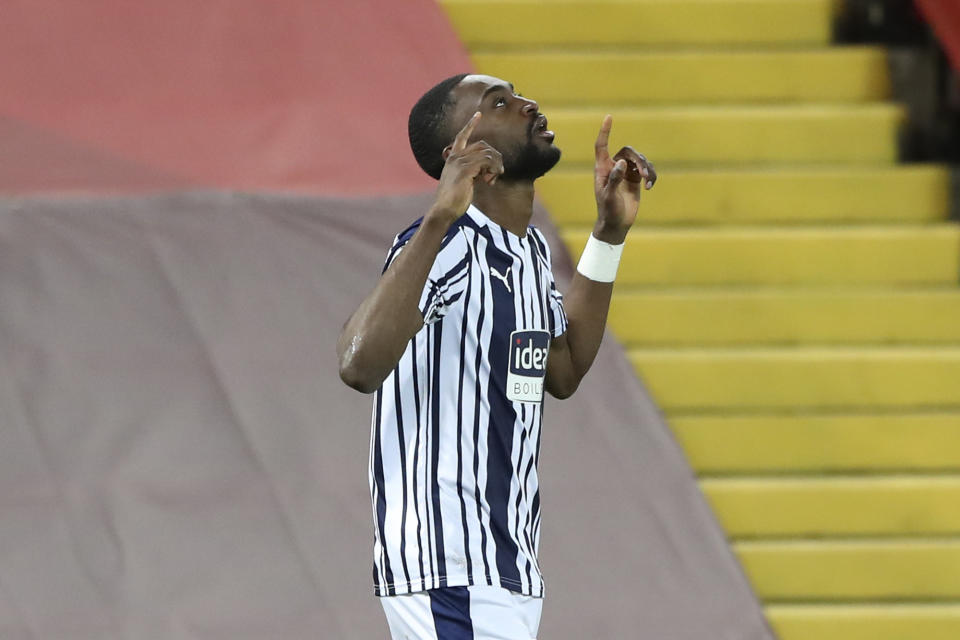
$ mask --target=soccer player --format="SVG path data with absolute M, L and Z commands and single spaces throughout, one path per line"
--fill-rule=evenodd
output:
M 375 527 L 373 580 L 394 640 L 531 640 L 537 636 L 544 588 L 537 557 L 540 535 L 539 457 L 544 390 L 558 398 L 569 398 L 591 366 L 600 345 L 623 242 L 636 218 L 641 191 L 657 181 L 654 166 L 630 146 L 608 155 L 611 116 L 604 117 L 595 146 L 595 194 L 599 215 L 565 299 L 556 289 L 547 242 L 531 222 L 535 180 L 556 165 L 561 153 L 536 102 L 516 94 L 511 83 L 485 75 L 457 75 L 434 86 L 414 105 L 409 118 L 409 140 L 418 164 L 439 183 L 432 206 L 423 217 L 395 238 L 379 281 L 346 324 L 338 342 L 341 379 L 363 393 L 375 392 L 369 472 Z

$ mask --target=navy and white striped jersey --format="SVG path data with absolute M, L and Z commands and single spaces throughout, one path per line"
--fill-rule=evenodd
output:
M 377 596 L 397 595 L 448 586 L 495 585 L 526 595 L 543 596 L 543 582 L 537 559 L 540 529 L 540 499 L 537 469 L 541 437 L 543 386 L 550 339 L 565 332 L 567 323 L 560 294 L 554 285 L 549 248 L 542 234 L 531 226 L 524 238 L 511 234 L 472 206 L 450 228 L 429 275 L 420 302 L 425 324 L 408 345 L 398 364 L 375 394 L 369 471 L 375 530 L 373 577 Z M 419 222 L 397 236 L 383 270 L 387 269 L 419 226 Z

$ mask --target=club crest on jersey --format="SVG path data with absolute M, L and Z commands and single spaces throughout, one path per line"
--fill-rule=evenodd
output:
M 543 388 L 549 344 L 549 332 L 540 330 L 513 331 L 510 336 L 510 356 L 506 388 L 507 398 L 513 401 L 536 403 L 541 402 L 543 395 Z

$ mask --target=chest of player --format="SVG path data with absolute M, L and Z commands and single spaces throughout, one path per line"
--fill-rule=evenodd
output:
M 546 271 L 546 266 L 529 244 L 530 239 L 510 238 L 509 251 L 496 248 L 487 252 L 475 272 L 482 279 L 490 304 L 490 318 L 480 330 L 490 329 L 488 342 L 493 378 L 498 379 L 508 399 L 518 402 L 539 402 L 542 398 L 551 334 L 550 317 L 550 290 L 552 279 Z

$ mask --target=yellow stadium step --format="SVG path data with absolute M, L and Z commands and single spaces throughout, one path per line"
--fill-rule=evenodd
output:
M 546 3 L 538 0 L 440 0 L 461 40 L 471 49 L 496 45 L 515 47 L 536 47 L 546 45 L 624 45 L 647 46 L 678 45 L 772 45 L 825 44 L 831 38 L 833 0 L 676 0 L 636 0 L 628 2 L 613 0 L 570 0 Z
M 960 604 L 905 604 L 875 603 L 871 604 L 788 604 L 768 605 L 764 611 L 781 640 L 955 640 L 960 637 Z
M 668 414 L 743 409 L 808 409 L 829 410 L 936 407 L 960 408 L 960 347 L 901 348 L 876 348 L 688 349 L 636 349 L 629 352 L 630 360 L 660 408 Z
M 652 191 L 644 193 L 638 225 L 700 224 L 704 225 L 839 222 L 921 223 L 945 220 L 949 215 L 950 177 L 947 168 L 931 165 L 892 165 L 875 167 L 845 166 L 748 170 L 667 170 Z M 537 192 L 557 225 L 592 225 L 596 218 L 592 169 L 562 171 L 559 167 L 537 182 Z M 643 149 L 643 139 L 636 144 Z
M 596 132 L 605 113 L 614 115 L 611 151 L 629 143 L 658 163 L 662 179 L 644 201 L 624 254 L 609 322 L 684 450 L 781 640 L 957 640 L 960 636 L 960 288 L 960 225 L 949 220 L 952 183 L 946 167 L 898 164 L 898 140 L 907 111 L 892 102 L 887 53 L 877 46 L 831 47 L 835 0 L 440 0 L 480 72 L 502 77 L 539 103 L 564 154 L 558 167 L 536 185 L 575 261 L 596 218 L 592 171 Z
M 884 540 L 752 542 L 735 543 L 734 548 L 759 596 L 766 601 L 803 600 L 940 600 L 960 598 L 960 541 L 955 539 L 935 540 L 915 539 L 903 541 Z
M 960 475 L 947 476 L 908 476 L 789 478 L 718 478 L 702 480 L 701 485 L 728 535 L 733 538 L 855 536 L 960 535 Z
M 630 144 L 662 166 L 698 166 L 722 164 L 744 165 L 793 164 L 889 164 L 897 160 L 897 130 L 904 117 L 903 107 L 882 103 L 862 105 L 691 106 L 606 109 L 576 108 L 543 110 L 556 134 L 556 144 L 564 151 L 559 167 L 593 166 L 594 145 L 601 121 L 606 113 L 612 113 L 614 120 L 610 140 L 611 152 Z
M 636 229 L 628 238 L 618 277 L 618 285 L 629 285 L 846 284 L 957 284 L 960 268 L 960 224 L 943 224 L 905 227 L 795 228 L 724 228 L 706 232 L 701 229 Z M 570 252 L 577 259 L 589 234 L 589 229 L 568 230 L 561 234 Z
M 888 99 L 890 92 L 886 50 L 876 47 L 824 48 L 810 50 L 722 52 L 715 51 L 658 52 L 543 52 L 529 53 L 503 52 L 473 53 L 471 57 L 477 71 L 502 78 L 513 83 L 517 91 L 538 101 L 544 111 L 562 105 L 681 103 L 804 102 L 862 102 Z M 624 83 L 625 72 L 636 78 Z
M 817 415 L 729 415 L 675 416 L 668 421 L 694 469 L 701 474 L 712 474 L 888 472 L 895 471 L 960 472 L 960 411 L 886 414 L 880 413 Z
M 668 291 L 620 288 L 612 302 L 608 322 L 617 336 L 629 346 L 714 346 L 796 344 L 900 344 L 960 343 L 960 287 L 933 289 L 844 289 L 828 290 L 795 288 L 785 289 L 675 289 Z

